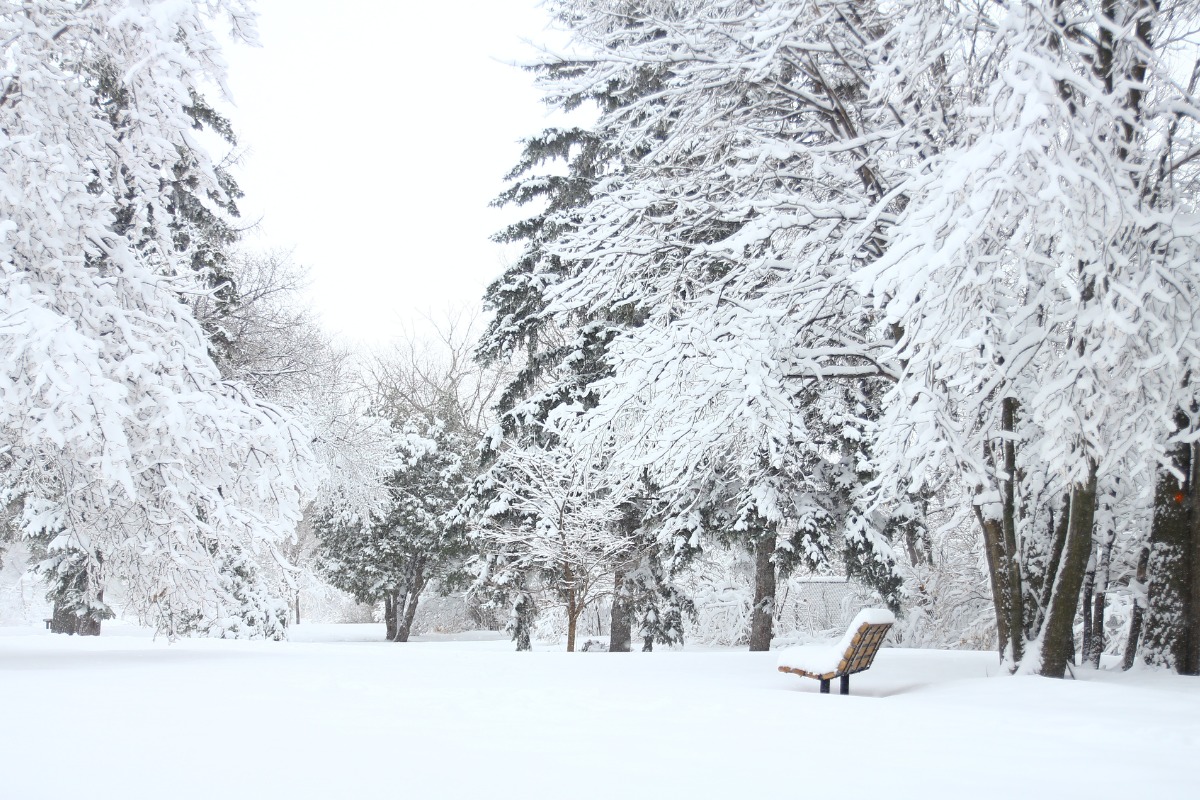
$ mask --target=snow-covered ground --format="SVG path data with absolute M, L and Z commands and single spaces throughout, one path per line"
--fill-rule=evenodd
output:
M 189 640 L 170 645 L 139 630 L 106 623 L 106 635 L 93 639 L 53 636 L 35 628 L 0 628 L 0 799 L 115 799 L 500 798 L 1053 798 L 1127 796 L 1177 798 L 1196 796 L 1193 759 L 1200 745 L 1200 680 L 1159 673 L 1082 672 L 1078 681 L 996 677 L 995 657 L 989 653 L 883 650 L 871 670 L 852 679 L 852 696 L 819 695 L 817 682 L 775 672 L 776 654 L 723 651 L 614 654 L 511 651 L 511 643 L 493 634 L 434 637 L 401 645 L 383 643 L 381 626 L 299 626 L 288 644 Z

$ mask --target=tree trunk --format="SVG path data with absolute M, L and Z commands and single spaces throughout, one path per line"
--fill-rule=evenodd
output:
M 609 652 L 627 652 L 631 651 L 632 627 L 631 610 L 628 605 L 624 583 L 627 572 L 626 566 L 622 563 L 614 571 L 614 588 L 611 607 Z
M 77 628 L 76 633 L 81 636 L 99 636 L 101 633 L 101 620 L 92 617 L 86 616 L 79 619 L 79 624 Z
M 1142 622 L 1145 618 L 1146 610 L 1146 568 L 1150 562 L 1150 545 L 1141 548 L 1134 577 L 1129 588 L 1133 591 L 1133 610 L 1129 614 L 1129 633 L 1126 639 L 1126 647 L 1121 655 L 1121 669 L 1128 669 L 1133 667 L 1133 663 L 1138 654 L 1138 644 L 1141 637 Z
M 1135 578 L 1138 585 L 1137 590 L 1134 595 L 1134 604 L 1131 613 L 1130 625 L 1122 661 L 1122 670 L 1129 670 L 1133 666 L 1136 656 L 1142 631 L 1146 602 L 1146 587 L 1149 553 L 1149 546 L 1142 548 L 1137 564 Z
M 1016 464 L 1016 443 L 1013 437 L 1017 428 L 1018 404 L 1017 399 L 1009 397 L 1002 400 L 1002 430 L 1009 435 L 1002 442 L 1003 462 L 1005 477 L 1001 484 L 1002 494 L 1002 517 L 1003 551 L 1006 570 L 1005 582 L 1008 593 L 1006 607 L 1010 630 L 1014 664 L 1019 664 L 1024 656 L 1024 638 L 1023 633 L 1026 629 L 1025 597 L 1017 538 L 1016 523 L 1016 506 L 1018 479 Z
M 1090 617 L 1091 630 L 1090 641 L 1091 649 L 1084 649 L 1084 658 L 1098 670 L 1106 642 L 1105 626 L 1106 594 L 1110 579 L 1111 553 L 1116 534 L 1115 530 L 1109 532 L 1099 556 L 1099 564 L 1097 568 Z M 1085 625 L 1090 621 L 1085 619 Z
M 513 635 L 517 651 L 532 651 L 532 646 L 531 630 L 537 611 L 532 599 L 527 593 L 522 592 L 518 597 L 513 608 Z
M 562 581 L 559 588 L 559 596 L 565 603 L 568 626 L 567 637 L 567 652 L 574 652 L 578 617 L 582 610 L 578 603 L 579 597 L 578 586 L 573 568 L 569 562 L 565 561 L 561 564 L 562 574 Z
M 1031 588 L 1036 598 L 1036 607 L 1030 617 L 1031 623 L 1026 632 L 1027 639 L 1035 639 L 1040 631 L 1044 622 L 1044 614 L 1049 605 L 1055 577 L 1058 572 L 1065 546 L 1070 518 L 1070 493 L 1063 496 L 1061 503 L 1062 507 L 1057 523 L 1052 523 L 1049 557 L 1039 583 L 1031 581 Z
M 1124 651 L 1122 655 L 1122 670 L 1130 670 L 1134 664 L 1143 626 L 1144 610 L 1141 604 L 1137 602 L 1132 609 L 1130 619 L 1130 625 Z
M 776 589 L 776 577 L 774 556 L 777 540 L 774 530 L 762 534 L 756 543 L 755 560 L 755 591 L 751 622 L 749 648 L 751 652 L 768 651 L 771 645 Z
M 90 611 L 78 618 L 76 630 L 77 635 L 84 636 L 99 636 L 101 632 L 102 617 Z M 96 602 L 103 606 L 104 591 L 101 587 L 96 593 Z
M 1040 671 L 1044 676 L 1063 678 L 1074 649 L 1073 625 L 1079 602 L 1080 592 L 1091 551 L 1096 495 L 1096 465 L 1091 463 L 1086 483 L 1072 487 L 1067 537 L 1061 566 L 1055 578 L 1043 633 Z
M 397 620 L 397 629 L 392 641 L 399 643 L 408 642 L 417 610 L 419 599 L 419 594 L 410 591 L 398 605 Z
M 396 633 L 392 641 L 401 643 L 408 642 L 417 611 L 420 597 L 428 579 L 423 573 L 424 560 L 420 560 L 414 568 L 415 574 L 410 581 L 407 590 L 398 596 L 397 607 L 397 628 Z
M 67 596 L 67 601 L 55 600 L 50 623 L 50 632 L 84 636 L 100 636 L 102 621 L 105 617 L 103 600 L 104 594 L 102 579 L 93 574 L 93 559 L 82 557 L 68 563 L 68 574 L 56 576 L 56 580 L 69 584 L 69 590 L 57 594 Z M 101 573 L 100 560 L 97 556 L 95 562 L 95 573 Z M 99 586 L 92 600 L 92 588 L 94 584 Z
M 74 609 L 65 607 L 56 603 L 53 608 L 52 617 L 50 623 L 50 629 L 52 633 L 74 635 L 77 631 L 79 617 L 74 613 Z
M 581 610 L 578 605 L 577 600 L 577 594 L 573 586 L 567 590 L 567 609 L 566 607 L 568 625 L 567 636 L 567 652 L 574 652 L 576 640 L 578 618 Z
M 301 621 L 301 613 L 300 594 L 298 590 L 295 595 L 294 603 L 295 611 L 295 624 L 299 625 Z
M 1167 469 L 1161 469 L 1156 487 L 1154 512 L 1150 537 L 1149 580 L 1144 638 L 1142 652 L 1147 663 L 1182 670 L 1187 666 L 1188 609 L 1191 594 L 1190 573 L 1192 526 L 1189 498 L 1192 488 Z M 1179 445 L 1171 453 L 1174 468 L 1186 476 L 1191 472 L 1191 446 Z
M 1183 674 L 1200 675 L 1200 443 L 1194 443 L 1191 449 L 1191 459 L 1192 473 L 1190 477 L 1190 526 L 1189 579 L 1190 587 L 1186 631 L 1188 643 L 1186 650 Z
M 1090 650 L 1086 650 L 1084 655 L 1088 663 L 1095 669 L 1099 669 L 1102 655 L 1106 644 L 1105 639 L 1104 619 L 1106 607 L 1106 594 L 1102 591 L 1096 591 L 1092 600 Z
M 1089 661 L 1093 646 L 1092 640 L 1093 632 L 1092 616 L 1093 608 L 1093 596 L 1095 592 L 1096 564 L 1095 558 L 1091 558 L 1085 573 L 1084 583 L 1082 591 L 1081 610 L 1083 619 L 1082 636 L 1082 644 L 1081 648 L 1084 662 Z
M 998 635 L 997 644 L 1000 657 L 1002 661 L 1009 655 L 1009 647 L 1012 636 L 1007 609 L 1008 593 L 1005 576 L 1009 573 L 1004 564 L 1004 555 L 1000 544 L 1002 535 L 1001 529 L 1002 523 L 998 520 L 985 518 L 982 508 L 977 504 L 974 509 L 982 534 Z
M 899 526 L 905 546 L 906 552 L 912 565 L 918 566 L 932 563 L 932 542 L 927 530 L 915 518 L 906 518 Z M 927 519 L 928 510 L 928 500 L 921 499 L 921 520 Z
M 395 593 L 390 593 L 384 597 L 384 618 L 386 629 L 386 637 L 387 641 L 394 641 L 397 631 L 397 599 Z

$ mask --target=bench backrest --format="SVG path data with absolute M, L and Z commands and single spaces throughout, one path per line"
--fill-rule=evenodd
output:
M 851 674 L 863 671 L 869 668 L 872 664 L 888 631 L 892 628 L 892 623 L 883 623 L 879 624 L 863 623 L 857 630 L 838 667 L 838 673 L 845 674 Z

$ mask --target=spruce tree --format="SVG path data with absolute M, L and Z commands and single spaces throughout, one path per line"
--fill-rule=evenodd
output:
M 220 362 L 229 357 L 229 344 L 221 324 L 221 315 L 235 303 L 236 287 L 227 266 L 241 233 L 232 222 L 238 217 L 237 200 L 243 196 L 225 162 L 211 166 L 215 185 L 209 183 L 196 152 L 180 145 L 165 193 L 166 201 L 158 211 L 131 187 L 114 195 L 113 233 L 129 237 L 155 261 L 153 231 L 139 231 L 137 221 L 165 213 L 177 263 L 189 267 L 208 294 L 182 294 L 180 300 L 191 304 L 207 333 L 211 353 Z M 35 553 L 41 557 L 36 571 L 47 584 L 47 598 L 53 605 L 51 630 L 58 633 L 100 635 L 102 620 L 113 618 L 113 611 L 104 601 L 104 555 L 96 548 L 80 548 L 74 538 L 61 531 L 43 531 L 30 538 Z M 243 623 L 223 632 L 280 639 L 287 619 L 278 625 L 272 620 L 279 602 L 264 596 L 254 563 L 235 545 L 222 543 L 220 537 L 210 537 L 206 548 L 217 561 L 221 584 L 240 607 L 232 613 Z M 131 124 L 129 89 L 110 60 L 96 60 L 87 73 L 97 109 L 118 134 Z M 182 110 L 196 131 L 212 131 L 233 148 L 237 143 L 229 120 L 219 113 L 193 88 Z M 225 619 L 227 610 L 202 612 L 199 608 L 178 614 L 176 633 L 207 631 L 213 615 Z M 93 269 L 109 269 L 106 256 L 90 257 Z M 118 166 L 121 183 L 130 183 L 130 166 Z
M 398 422 L 403 466 L 394 472 L 388 486 L 389 498 L 383 509 L 366 520 L 346 520 L 328 516 L 316 523 L 323 572 L 332 584 L 362 603 L 383 603 L 388 641 L 407 642 L 422 594 L 435 581 L 449 587 L 459 580 L 463 561 L 469 550 L 466 528 L 457 508 L 469 485 L 468 461 L 470 450 L 468 436 L 451 429 L 439 418 L 426 416 Z
M 597 183 L 620 172 L 638 153 L 624 151 L 607 136 L 589 127 L 548 128 L 525 142 L 521 159 L 505 178 L 513 183 L 493 203 L 498 206 L 540 206 L 538 211 L 495 235 L 496 242 L 523 245 L 521 256 L 485 291 L 484 304 L 494 314 L 476 352 L 481 364 L 514 363 L 518 368 L 498 400 L 499 434 L 486 441 L 484 463 L 490 465 L 504 448 L 558 446 L 562 443 L 545 441 L 546 420 L 567 407 L 583 413 L 597 403 L 596 382 L 610 375 L 606 351 L 620 329 L 640 324 L 642 313 L 636 306 L 613 305 L 572 315 L 569 319 L 553 319 L 547 312 L 553 291 L 576 274 L 578 267 L 555 254 L 557 240 L 575 229 Z M 616 634 L 610 652 L 628 651 L 634 616 L 654 606 L 653 598 L 675 596 L 669 582 L 647 589 L 646 580 L 669 580 L 666 570 L 641 570 L 640 584 L 630 583 L 633 568 L 665 546 L 639 518 L 628 519 L 647 505 L 631 502 L 614 526 L 622 529 L 633 559 L 612 565 L 614 598 L 610 628 Z M 584 107 L 610 112 L 625 106 L 630 98 L 652 92 L 662 79 L 663 69 L 645 69 L 633 83 L 557 94 L 547 101 L 564 113 Z M 479 587 L 494 603 L 509 605 L 510 583 L 496 584 L 498 575 L 511 582 L 514 561 L 494 554 L 486 556 Z M 532 68 L 547 86 L 563 85 L 587 70 L 587 63 L 556 59 Z M 527 592 L 522 587 L 511 607 L 523 610 L 510 619 L 510 628 L 526 638 L 525 625 L 533 619 L 536 604 L 520 600 Z M 544 172 L 548 164 L 558 162 L 563 174 Z M 476 484 L 476 492 L 484 491 L 485 481 Z

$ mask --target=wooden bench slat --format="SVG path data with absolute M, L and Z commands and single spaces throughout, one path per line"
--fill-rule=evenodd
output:
M 828 681 L 835 677 L 842 677 L 841 694 L 848 694 L 849 675 L 864 671 L 871 667 L 887 633 L 894 624 L 894 619 L 889 612 L 873 609 L 864 609 L 856 619 L 856 623 L 859 618 L 891 619 L 893 621 L 862 621 L 853 632 L 847 631 L 848 643 L 834 671 L 819 673 L 780 663 L 778 667 L 779 671 L 820 680 L 822 684 L 821 692 L 828 693 Z

